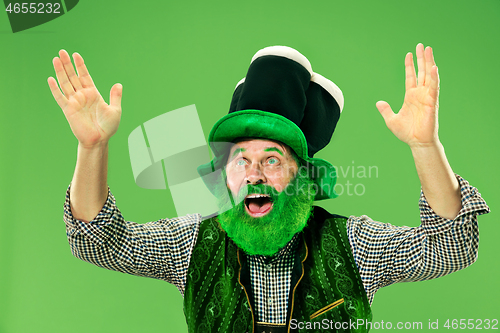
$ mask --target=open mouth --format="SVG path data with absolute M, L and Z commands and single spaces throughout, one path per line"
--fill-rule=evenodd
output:
M 265 215 L 271 211 L 273 204 L 269 195 L 261 194 L 250 194 L 245 197 L 245 208 L 248 214 L 253 217 L 260 217 Z

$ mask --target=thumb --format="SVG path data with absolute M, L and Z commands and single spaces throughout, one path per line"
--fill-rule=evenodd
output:
M 383 101 L 378 101 L 376 104 L 376 106 L 378 110 L 384 119 L 386 123 L 395 115 L 390 106 L 387 102 Z
M 121 84 L 120 83 L 116 83 L 111 89 L 110 94 L 110 106 L 111 106 L 116 109 L 121 110 L 121 104 L 122 92 L 123 88 Z

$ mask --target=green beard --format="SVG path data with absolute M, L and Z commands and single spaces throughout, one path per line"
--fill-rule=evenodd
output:
M 281 193 L 276 191 L 273 187 L 265 184 L 252 185 L 242 188 L 233 202 L 229 189 L 224 184 L 217 194 L 219 209 L 218 219 L 222 228 L 228 235 L 242 250 L 251 255 L 261 255 L 270 256 L 275 254 L 289 242 L 295 234 L 303 230 L 306 225 L 312 210 L 316 187 L 314 183 L 308 176 L 306 171 L 300 168 L 298 174 Z M 255 218 L 246 213 L 244 196 L 251 193 L 268 194 L 273 204 L 271 211 L 262 217 Z

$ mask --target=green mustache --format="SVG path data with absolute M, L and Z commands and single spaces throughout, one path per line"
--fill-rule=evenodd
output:
M 244 201 L 245 197 L 250 194 L 260 194 L 269 196 L 269 199 L 273 202 L 277 201 L 279 197 L 280 193 L 273 187 L 269 185 L 263 184 L 258 184 L 254 185 L 252 184 L 248 184 L 240 190 L 235 200 L 235 206 L 243 201 Z

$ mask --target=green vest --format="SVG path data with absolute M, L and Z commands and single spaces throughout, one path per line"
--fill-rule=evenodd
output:
M 320 207 L 314 207 L 313 214 L 301 235 L 301 239 L 293 271 L 288 310 L 287 331 L 300 332 L 368 332 L 365 323 L 371 321 L 371 310 L 349 243 L 346 230 L 346 218 L 330 214 Z M 220 227 L 216 217 L 201 222 L 198 238 L 193 250 L 187 275 L 184 299 L 184 310 L 189 332 L 223 332 L 242 333 L 255 331 L 254 314 L 250 301 L 251 297 L 249 266 L 244 255 Z

